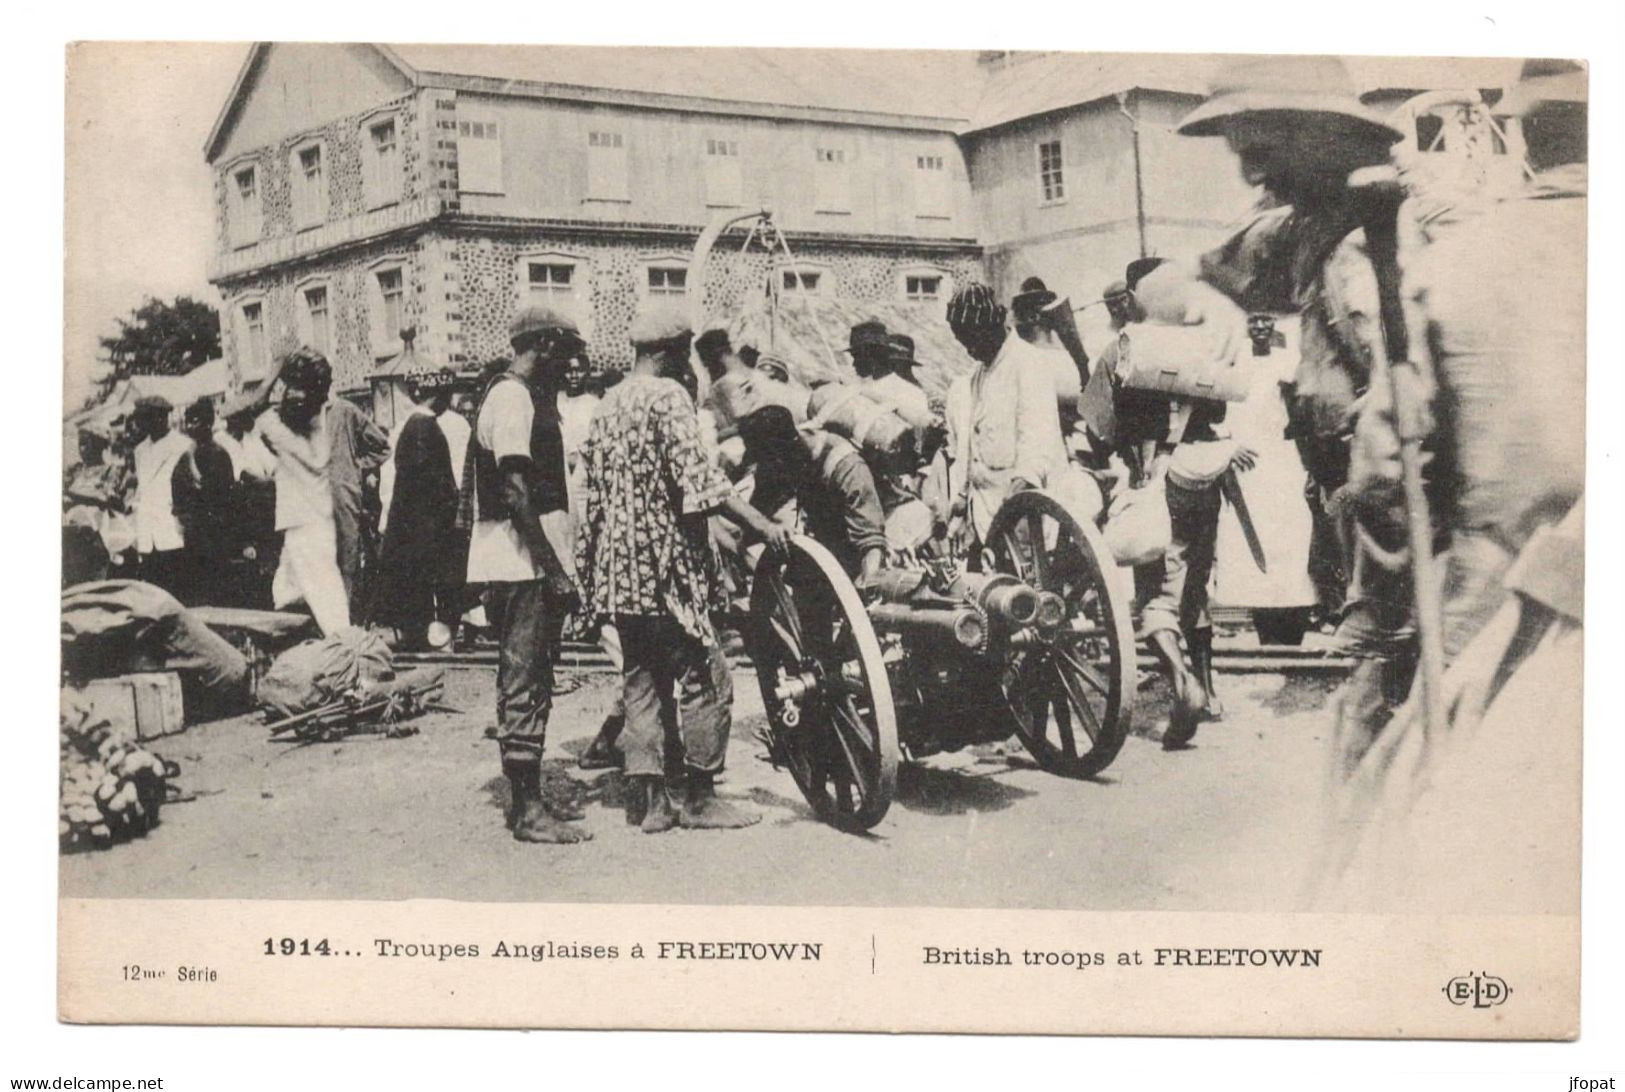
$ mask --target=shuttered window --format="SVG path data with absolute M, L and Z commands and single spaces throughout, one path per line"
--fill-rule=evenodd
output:
M 628 158 L 623 134 L 617 132 L 593 131 L 588 134 L 588 199 L 624 201 L 629 200 Z
M 504 193 L 503 162 L 502 146 L 498 122 L 475 116 L 460 116 L 458 122 L 458 185 L 461 192 L 495 194 Z
M 851 190 L 847 150 L 839 148 L 820 147 L 815 150 L 814 177 L 814 209 L 818 212 L 848 213 L 851 208 Z

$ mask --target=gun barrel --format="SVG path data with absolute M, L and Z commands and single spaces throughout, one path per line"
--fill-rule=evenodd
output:
M 979 610 L 971 606 L 952 607 L 947 609 L 918 607 L 907 604 L 882 602 L 868 607 L 868 613 L 871 621 L 878 630 L 920 637 L 944 643 L 953 643 L 967 649 L 979 651 L 987 646 L 988 622 Z
M 1034 624 L 1040 612 L 1040 594 L 1029 585 L 1008 574 L 967 573 L 959 577 L 950 590 L 965 601 L 1010 627 L 1018 627 Z

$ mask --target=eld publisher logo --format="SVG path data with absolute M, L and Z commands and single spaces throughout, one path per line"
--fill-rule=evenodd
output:
M 1441 990 L 1453 1005 L 1485 1009 L 1504 1004 L 1513 991 L 1502 978 L 1485 973 L 1479 973 L 1455 977 Z

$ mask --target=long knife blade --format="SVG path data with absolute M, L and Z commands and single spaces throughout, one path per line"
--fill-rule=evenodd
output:
M 1218 480 L 1221 493 L 1234 510 L 1253 559 L 1261 573 L 1267 573 L 1266 555 L 1254 524 L 1236 471 L 1232 468 L 1226 470 Z

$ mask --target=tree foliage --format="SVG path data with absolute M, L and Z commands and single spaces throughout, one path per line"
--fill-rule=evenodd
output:
M 111 380 L 135 375 L 183 375 L 200 365 L 221 355 L 220 317 L 213 307 L 187 296 L 179 296 L 169 303 L 150 297 L 127 318 L 118 319 L 119 334 L 99 339 L 104 358 L 112 369 Z

